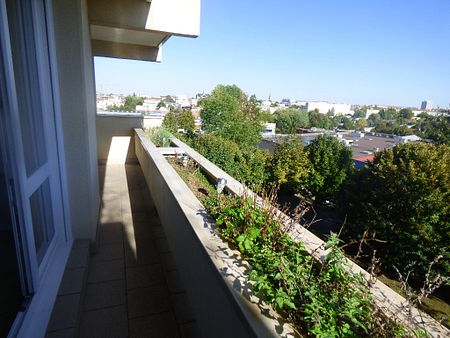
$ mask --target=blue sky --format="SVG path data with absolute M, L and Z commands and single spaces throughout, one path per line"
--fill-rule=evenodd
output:
M 236 84 L 248 94 L 254 94 L 261 99 L 271 97 L 279 100 L 283 98 L 321 100 L 343 103 L 360 104 L 387 104 L 409 106 L 418 106 L 422 100 L 432 100 L 434 106 L 448 107 L 450 103 L 450 0 L 289 0 L 270 1 L 238 0 L 202 0 L 201 35 L 196 39 L 173 37 L 163 46 L 163 62 L 159 64 L 137 61 L 102 58 L 95 58 L 97 91 L 129 94 L 133 92 L 150 95 L 183 94 L 191 96 L 201 92 L 209 92 L 218 84 Z

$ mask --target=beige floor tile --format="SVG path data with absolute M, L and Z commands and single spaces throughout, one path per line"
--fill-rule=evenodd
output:
M 86 311 L 94 310 L 103 308 L 116 306 L 126 304 L 126 288 L 124 279 L 117 281 L 112 281 L 93 284 L 89 284 L 87 285 L 83 309 Z
M 97 253 L 91 256 L 91 262 L 97 263 L 98 262 L 114 260 L 124 259 L 124 252 L 123 243 L 118 243 L 106 244 L 102 245 L 100 242 L 99 248 Z
M 148 265 L 132 267 L 126 269 L 126 273 L 127 289 L 133 289 L 151 286 L 161 284 L 165 284 L 165 280 L 161 265 L 159 263 L 154 265 Z
M 172 310 L 171 300 L 169 294 L 165 285 L 156 286 L 131 290 L 128 291 L 128 310 L 129 318 L 133 318 L 155 314 Z
M 89 267 L 88 283 L 96 283 L 116 280 L 120 280 L 125 279 L 125 264 L 123 258 L 122 260 L 118 260 L 95 262 L 91 263 Z
M 158 337 L 165 338 L 178 338 L 179 336 L 177 325 L 174 317 L 171 312 L 166 312 L 146 317 L 138 318 L 130 320 L 130 338 Z
M 80 294 L 74 294 L 72 295 L 58 296 L 54 305 L 51 318 L 47 328 L 48 331 L 52 331 L 70 328 L 75 327 L 77 318 L 78 312 L 77 312 L 80 300 Z
M 179 324 L 182 324 L 190 322 L 196 319 L 195 318 L 195 317 L 186 293 L 178 293 L 180 294 L 175 294 L 171 295 L 173 307 L 175 311 L 175 313 L 176 319 Z
M 126 306 L 118 306 L 94 311 L 84 312 L 81 320 L 80 333 L 80 338 L 124 338 L 128 337 L 128 324 Z

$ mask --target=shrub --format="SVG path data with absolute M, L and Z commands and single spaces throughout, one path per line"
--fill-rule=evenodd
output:
M 367 229 L 380 240 L 387 243 L 371 242 L 368 248 L 376 250 L 386 268 L 396 267 L 405 274 L 412 269 L 414 278 L 425 275 L 429 264 L 438 254 L 444 257 L 435 267 L 437 271 L 450 277 L 450 147 L 445 145 L 435 145 L 423 143 L 397 145 L 393 148 L 386 149 L 376 155 L 374 161 L 365 168 L 355 174 L 345 187 L 345 193 L 340 204 L 343 211 L 348 214 L 349 225 L 343 229 L 348 240 L 361 238 L 362 233 Z
M 291 193 L 299 193 L 305 191 L 306 181 L 312 170 L 307 154 L 299 140 L 295 139 L 292 139 L 276 145 L 274 152 L 268 167 L 268 170 L 270 174 L 270 183 L 283 189 Z
M 347 178 L 349 174 L 353 172 L 354 168 L 352 158 L 352 153 L 351 149 L 339 141 L 337 138 L 329 136 L 319 136 L 306 147 L 307 153 L 313 169 L 308 180 L 308 189 L 318 201 L 330 200 L 334 200 L 340 190 L 342 184 Z
M 240 149 L 238 145 L 232 141 L 223 139 L 217 136 L 210 134 L 205 134 L 193 139 L 191 145 L 200 153 L 223 170 L 238 180 L 243 182 L 252 188 L 259 188 L 265 183 L 267 175 L 265 169 L 268 156 L 268 152 L 258 149 L 251 148 L 247 149 Z
M 171 140 L 172 134 L 166 127 L 162 126 L 160 127 L 156 127 L 148 129 L 147 133 L 150 138 L 155 145 L 159 147 L 169 147 L 171 143 Z
M 310 334 L 319 337 L 348 337 L 373 336 L 378 337 L 407 335 L 405 331 L 389 319 L 379 314 L 373 304 L 367 283 L 361 275 L 352 275 L 346 268 L 344 254 L 338 247 L 339 239 L 333 234 L 326 245 L 331 250 L 322 266 L 318 266 L 310 255 L 306 253 L 302 243 L 297 243 L 286 233 L 271 207 L 261 208 L 251 198 L 243 197 L 223 198 L 219 201 L 211 199 L 204 204 L 215 219 L 223 236 L 229 241 L 238 247 L 243 256 L 251 265 L 249 276 L 254 282 L 254 290 L 276 308 L 292 319 L 294 323 Z

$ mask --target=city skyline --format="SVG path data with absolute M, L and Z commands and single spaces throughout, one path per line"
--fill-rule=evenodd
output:
M 201 33 L 198 39 L 171 38 L 165 45 L 162 64 L 117 59 L 95 58 L 97 91 L 128 94 L 134 92 L 150 95 L 183 94 L 190 96 L 203 92 L 208 93 L 218 84 L 236 84 L 248 94 L 254 94 L 260 99 L 280 100 L 284 98 L 316 100 L 354 104 L 374 104 L 419 107 L 422 100 L 431 100 L 434 107 L 448 108 L 450 101 L 450 61 L 447 57 L 450 53 L 450 24 L 445 16 L 450 12 L 450 1 L 410 1 L 363 3 L 352 1 L 333 3 L 303 1 L 299 3 L 281 2 L 274 6 L 272 2 L 262 1 L 256 7 L 251 4 L 232 1 L 217 3 L 205 0 L 202 4 Z

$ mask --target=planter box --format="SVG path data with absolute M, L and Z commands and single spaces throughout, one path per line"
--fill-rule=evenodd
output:
M 155 147 L 141 129 L 135 129 L 135 151 L 146 180 L 175 259 L 186 287 L 188 296 L 202 337 L 297 337 L 294 328 L 283 320 L 272 308 L 253 295 L 247 276 L 248 265 L 240 259 L 240 253 L 229 248 L 228 244 L 221 239 L 210 216 L 206 213 L 202 205 L 161 153 L 164 149 Z

